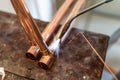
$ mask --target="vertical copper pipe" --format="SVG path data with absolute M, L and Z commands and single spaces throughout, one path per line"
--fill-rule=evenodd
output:
M 29 26 L 31 25 L 26 21 L 25 17 L 26 19 L 26 16 L 23 11 L 23 10 L 19 5 L 19 1 L 11 0 L 13 6 L 16 12 L 20 22 L 23 28 L 26 33 L 29 40 L 32 45 L 26 53 L 26 56 L 31 59 L 33 60 L 37 58 L 36 57 L 40 54 L 37 53 L 41 53 L 39 51 L 40 49 L 37 44 L 34 38 L 32 30 Z
M 48 49 L 46 44 L 43 39 L 41 35 L 41 33 L 38 28 L 36 24 L 33 20 L 28 9 L 25 4 L 24 0 L 11 0 L 12 3 L 17 13 L 19 20 L 20 18 L 21 23 L 26 24 L 28 28 L 33 34 L 35 40 L 40 48 L 42 53 L 45 55 L 49 54 L 50 52 Z M 21 15 L 23 16 L 20 16 Z
M 50 23 L 50 24 L 47 25 L 47 26 L 42 33 L 42 35 L 45 41 L 47 42 L 51 37 L 51 35 L 52 37 L 55 31 L 58 27 L 58 26 L 65 14 L 67 12 L 71 5 L 74 1 L 75 0 L 65 0 L 65 1 L 62 6 L 56 14 L 53 19 Z

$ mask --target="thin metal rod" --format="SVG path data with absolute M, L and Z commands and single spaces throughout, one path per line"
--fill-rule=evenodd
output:
M 41 35 L 41 33 L 38 28 L 38 27 L 32 18 L 28 9 L 24 1 L 25 0 L 11 0 L 12 3 L 18 15 L 20 15 L 18 14 L 22 15 L 22 17 L 20 16 L 17 17 L 21 20 L 22 18 L 22 22 L 27 24 L 27 26 L 29 29 L 33 34 L 35 40 L 40 48 L 42 53 L 47 53 L 45 55 L 51 52 L 49 51 L 46 44 Z
M 58 11 L 51 22 L 49 22 L 51 23 L 47 25 L 47 26 L 42 33 L 42 35 L 45 41 L 48 42 L 49 39 L 51 38 L 58 27 L 58 26 L 65 15 L 70 8 L 71 4 L 76 0 L 65 0 L 65 1 L 62 6 Z
M 65 22 L 61 27 L 57 33 L 56 36 L 56 40 L 60 38 L 60 35 L 62 37 L 63 36 L 62 32 L 66 24 L 73 15 L 77 14 L 77 13 L 84 5 L 86 1 L 87 0 L 78 0 L 75 5 L 71 12 L 67 18 Z
M 85 33 L 80 33 L 84 38 L 89 45 L 98 57 L 108 70 L 111 74 L 115 80 L 118 80 L 114 73 L 113 71 L 112 73 L 112 71 L 109 67 L 104 61 L 97 51 L 92 45 L 89 40 L 88 40 L 84 34 Z

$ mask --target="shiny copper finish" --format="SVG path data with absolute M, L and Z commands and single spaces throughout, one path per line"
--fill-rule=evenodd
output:
M 27 52 L 26 55 L 29 58 L 33 60 L 33 59 L 36 59 L 38 54 L 39 54 L 35 52 L 39 52 L 37 48 L 38 47 L 37 44 L 34 38 L 32 29 L 29 26 L 31 26 L 31 24 L 29 24 L 31 22 L 26 19 L 26 16 L 28 17 L 27 15 L 29 15 L 29 12 L 27 12 L 26 10 L 21 7 L 20 7 L 21 5 L 19 6 L 19 3 L 21 3 L 19 0 L 17 1 L 17 0 L 11 0 L 13 6 L 17 14 L 18 18 L 19 18 L 19 20 L 24 30 L 26 32 L 27 36 L 31 44 L 33 45 L 29 49 Z M 33 46 L 34 46 L 34 49 L 33 49 Z M 26 14 L 28 14 L 26 15 Z M 37 47 L 35 48 L 35 47 Z M 25 4 L 24 4 L 25 5 Z M 25 13 L 25 14 L 24 14 Z M 33 23 L 33 22 L 32 22 Z M 34 51 L 35 50 L 35 51 Z

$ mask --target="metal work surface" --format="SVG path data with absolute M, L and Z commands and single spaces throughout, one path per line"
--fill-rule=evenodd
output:
M 34 61 L 26 58 L 25 55 L 25 53 L 28 49 L 30 47 L 29 42 L 17 18 L 15 15 L 2 12 L 0 12 L 1 16 L 0 14 L 0 67 L 4 67 L 6 72 L 6 75 L 5 80 L 30 80 L 28 79 L 37 80 L 100 80 L 103 68 L 103 64 L 102 63 L 90 47 L 80 33 L 81 31 L 77 29 L 72 29 L 69 35 L 61 46 L 60 49 L 60 55 L 59 57 L 53 66 L 50 70 L 45 70 L 41 69 L 38 65 L 38 61 Z M 103 35 L 85 31 L 85 35 L 93 45 L 95 49 L 99 52 L 102 58 L 105 59 L 107 46 L 108 44 L 108 36 Z M 36 21 L 39 26 L 41 31 L 43 30 L 47 23 L 39 21 Z

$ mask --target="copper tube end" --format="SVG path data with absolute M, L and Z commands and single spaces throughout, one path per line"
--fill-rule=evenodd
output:
M 46 70 L 50 69 L 55 61 L 56 59 L 55 55 L 53 54 L 48 54 L 50 55 L 46 55 L 42 56 L 40 60 L 39 61 L 38 65 L 42 68 Z
M 32 60 L 36 60 L 36 59 L 40 58 L 41 54 L 40 56 L 40 48 L 36 46 L 31 46 L 27 52 L 26 53 L 26 57 L 32 59 Z

